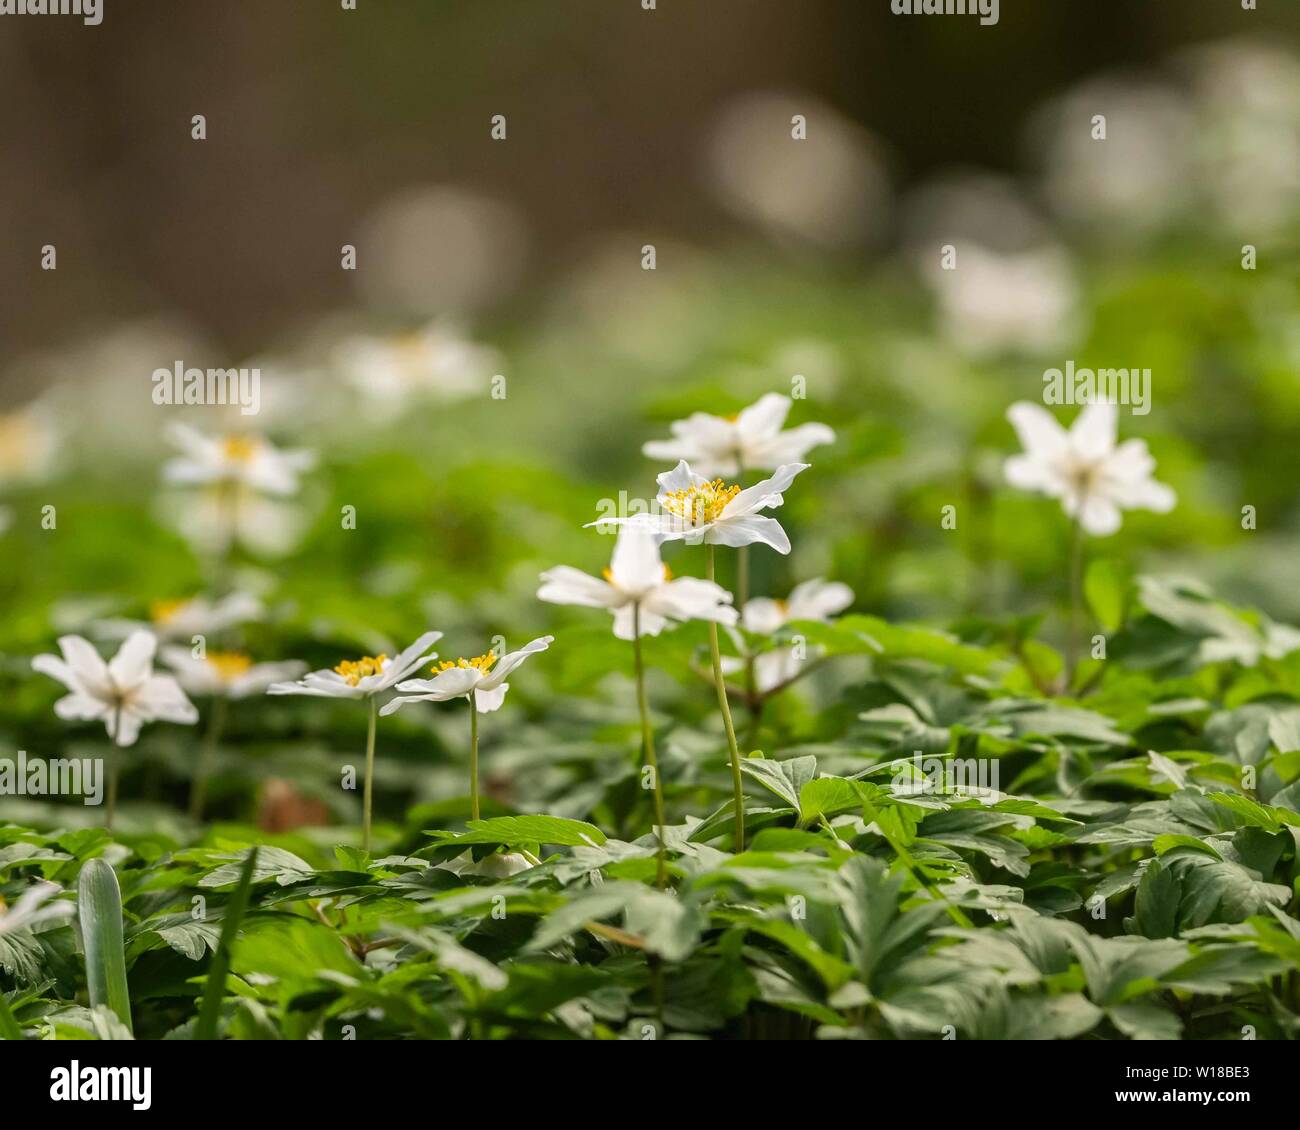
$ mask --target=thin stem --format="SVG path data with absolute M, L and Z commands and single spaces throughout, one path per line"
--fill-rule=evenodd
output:
M 227 712 L 227 699 L 219 694 L 214 700 L 207 730 L 200 749 L 198 762 L 192 782 L 189 809 L 190 818 L 197 821 L 201 819 L 206 798 L 206 787 L 213 759 L 218 748 L 224 728 Z
M 115 707 L 113 732 L 112 734 L 113 744 L 106 802 L 105 829 L 111 831 L 116 813 L 120 767 L 120 745 L 122 714 L 122 705 L 120 700 Z
M 471 690 L 469 694 L 471 755 L 470 760 L 470 779 L 471 819 L 476 821 L 480 819 L 479 783 L 478 768 L 478 714 L 476 702 L 476 692 Z
M 1070 616 L 1067 643 L 1065 682 L 1067 690 L 1071 683 L 1080 657 L 1083 598 L 1082 590 L 1083 530 L 1077 514 L 1072 524 L 1070 555 Z
M 742 776 L 740 766 L 740 755 L 735 734 L 722 667 L 717 623 L 710 620 L 710 642 L 715 685 L 729 746 L 733 783 L 735 852 L 744 851 L 745 835 Z M 715 576 L 714 545 L 705 543 L 707 579 L 714 582 Z
M 666 882 L 665 810 L 652 729 L 650 722 L 645 680 L 645 673 L 640 628 L 640 604 L 633 605 L 633 636 L 638 705 L 641 720 L 644 762 L 651 772 L 656 830 L 658 845 L 656 875 L 656 886 L 663 890 Z
M 363 790 L 363 850 L 368 853 L 370 849 L 371 841 L 372 809 L 374 774 L 375 744 L 377 723 L 377 700 L 372 694 L 368 699 L 368 718 L 366 760 L 366 773 Z

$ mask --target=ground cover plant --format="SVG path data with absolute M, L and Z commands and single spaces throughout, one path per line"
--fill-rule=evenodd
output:
M 886 248 L 828 249 L 869 187 L 857 128 L 818 104 L 808 150 L 781 148 L 769 167 L 752 132 L 798 147 L 781 94 L 733 107 L 728 166 L 710 186 L 745 236 L 704 249 L 638 235 L 552 265 L 545 287 L 462 318 L 379 298 L 266 343 L 255 411 L 240 384 L 169 359 L 195 354 L 152 321 L 103 331 L 43 358 L 39 390 L 0 410 L 0 1040 L 1234 1040 L 1300 1038 L 1300 523 L 1295 486 L 1300 360 L 1296 280 L 1281 264 L 1300 227 L 1293 162 L 1259 160 L 1225 187 L 1195 144 L 1242 137 L 1285 157 L 1300 109 L 1300 64 L 1274 45 L 1232 43 L 1182 95 L 1199 128 L 1183 136 L 1142 97 L 1105 103 L 1145 146 L 1187 144 L 1127 182 L 1131 151 L 1095 177 L 1089 114 L 1046 120 L 1045 176 L 947 180 Z M 1247 127 L 1204 82 L 1244 59 L 1273 83 Z M 1034 246 L 985 247 L 996 214 Z M 835 171 L 863 182 L 816 197 Z

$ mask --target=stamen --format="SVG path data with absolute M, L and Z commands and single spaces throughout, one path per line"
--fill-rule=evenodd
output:
M 718 519 L 729 504 L 741 491 L 741 486 L 734 484 L 728 485 L 721 478 L 682 490 L 670 492 L 663 496 L 661 503 L 665 510 L 695 525 L 707 524 Z
M 355 661 L 341 661 L 333 670 L 352 686 L 357 686 L 362 679 L 382 672 L 388 660 L 386 655 L 382 654 L 376 657 L 365 656 Z
M 458 668 L 471 668 L 476 669 L 482 674 L 487 674 L 498 658 L 495 653 L 491 651 L 482 655 L 467 659 L 462 657 L 455 660 L 445 660 L 435 664 L 430 669 L 432 673 L 437 674 L 447 670 Z
M 222 440 L 224 456 L 231 462 L 246 463 L 252 460 L 260 446 L 260 442 L 257 437 L 242 435 L 228 435 Z
M 249 670 L 252 666 L 252 658 L 246 654 L 239 652 L 228 652 L 214 651 L 207 654 L 207 662 L 214 668 L 221 679 L 226 682 L 232 681 Z
M 159 624 L 168 624 L 175 620 L 178 616 L 192 601 L 186 599 L 176 599 L 172 600 L 156 600 L 151 603 L 150 610 L 150 617 L 153 622 Z

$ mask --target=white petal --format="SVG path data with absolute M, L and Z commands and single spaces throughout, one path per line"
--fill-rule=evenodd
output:
M 754 404 L 743 410 L 739 415 L 736 422 L 743 439 L 747 441 L 767 438 L 779 432 L 792 405 L 791 399 L 783 395 L 775 393 L 767 393 Z
M 1106 401 L 1097 401 L 1084 407 L 1072 425 L 1070 431 L 1070 443 L 1077 454 L 1090 461 L 1103 459 L 1116 449 L 1118 410 L 1116 404 Z
M 128 747 L 134 744 L 138 737 L 142 724 L 146 720 L 133 710 L 129 708 L 118 711 L 114 710 L 106 712 L 104 717 L 107 733 L 119 747 Z
M 1011 405 L 1006 415 L 1012 424 L 1027 455 L 1043 459 L 1057 458 L 1067 447 L 1067 434 L 1054 417 L 1042 406 L 1022 401 Z
M 780 524 L 774 519 L 758 515 L 750 515 L 732 519 L 725 518 L 708 528 L 705 540 L 711 544 L 737 547 L 754 543 L 766 544 L 783 554 L 789 554 L 791 546 L 788 537 Z
M 132 707 L 147 719 L 154 719 L 182 724 L 192 724 L 198 721 L 198 711 L 186 696 L 176 680 L 170 676 L 158 675 L 150 678 L 144 683 L 132 702 Z
M 835 442 L 835 432 L 827 426 L 819 423 L 808 423 L 788 430 L 760 443 L 745 447 L 745 465 L 757 469 L 774 469 L 784 464 L 802 461 L 809 451 L 818 446 Z
M 784 602 L 766 598 L 754 598 L 744 605 L 742 622 L 745 629 L 756 634 L 769 635 L 776 631 L 788 621 L 788 605 Z
M 482 673 L 476 668 L 456 666 L 445 670 L 430 679 L 406 681 L 398 685 L 398 690 L 405 694 L 415 694 L 424 695 L 435 701 L 444 701 L 465 695 L 479 686 L 483 681 Z
M 424 633 L 411 645 L 385 664 L 378 676 L 371 676 L 360 681 L 364 684 L 373 679 L 375 684 L 367 688 L 369 693 L 391 687 L 409 675 L 418 667 L 435 659 L 437 653 L 427 652 L 428 648 L 442 637 L 443 633 L 431 630 Z
M 104 701 L 76 692 L 59 698 L 54 705 L 54 712 L 61 719 L 82 721 L 95 720 L 103 717 L 110 709 Z
M 549 635 L 535 639 L 517 651 L 509 653 L 501 657 L 481 684 L 483 689 L 491 689 L 501 684 L 505 678 L 531 655 L 546 650 L 555 637 Z
M 1085 498 L 1078 517 L 1081 526 L 1091 536 L 1108 536 L 1114 534 L 1121 527 L 1122 519 L 1118 507 L 1107 497 L 1100 492 L 1094 491 Z
M 621 528 L 612 554 L 610 572 L 613 584 L 624 593 L 637 596 L 662 583 L 664 575 L 658 539 L 643 526 L 629 525 Z
M 783 502 L 782 495 L 801 471 L 808 468 L 809 464 L 799 463 L 781 465 L 770 477 L 738 493 L 725 508 L 722 513 L 722 519 L 742 517 L 764 508 L 780 506 Z
M 681 460 L 672 470 L 658 475 L 656 480 L 659 487 L 659 497 L 661 498 L 666 494 L 682 491 L 704 484 L 706 480 L 692 470 L 685 460 Z
M 730 626 L 735 624 L 739 614 L 731 605 L 732 595 L 714 583 L 697 578 L 683 577 L 666 583 L 647 595 L 642 605 L 643 634 L 656 634 L 646 629 L 645 624 L 649 616 L 665 617 L 671 621 L 683 622 L 696 619 L 713 621 Z
M 121 691 L 126 691 L 141 685 L 150 677 L 157 641 L 151 632 L 141 630 L 132 633 L 122 645 L 107 667 L 115 686 Z
M 542 585 L 537 594 L 539 600 L 551 603 L 592 607 L 613 607 L 623 598 L 608 582 L 567 566 L 558 566 L 541 574 Z
M 59 638 L 58 643 L 73 678 L 87 693 L 106 699 L 112 696 L 113 686 L 109 674 L 108 666 L 90 643 L 81 636 L 70 635 Z
M 509 687 L 509 683 L 503 683 L 495 687 L 476 690 L 474 697 L 475 708 L 479 714 L 492 712 L 500 708 L 503 702 Z
M 1004 463 L 1004 474 L 1009 484 L 1023 490 L 1037 492 L 1053 496 L 1059 496 L 1063 489 L 1062 480 L 1055 463 L 1031 454 L 1021 454 L 1008 457 Z
M 822 579 L 813 579 L 795 587 L 788 600 L 788 615 L 790 620 L 826 620 L 844 610 L 853 603 L 854 593 L 847 585 L 837 582 L 829 582 Z

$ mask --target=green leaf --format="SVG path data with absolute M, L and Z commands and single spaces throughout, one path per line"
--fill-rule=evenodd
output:
M 83 864 L 78 881 L 78 915 L 85 954 L 87 989 L 92 1008 L 103 1007 L 112 1011 L 129 1032 L 132 1028 L 131 1006 L 125 966 L 121 893 L 116 875 L 112 867 L 102 859 L 92 859 Z
M 606 838 L 603 832 L 594 825 L 583 821 L 544 815 L 526 815 L 501 817 L 469 822 L 467 832 L 459 833 L 440 830 L 426 830 L 426 834 L 457 848 L 472 845 L 514 845 L 548 844 L 573 847 L 600 846 Z

